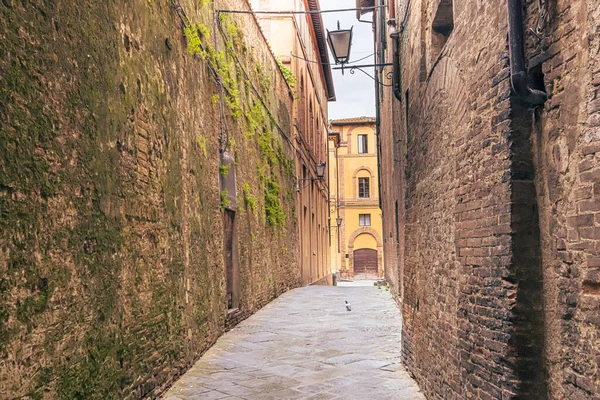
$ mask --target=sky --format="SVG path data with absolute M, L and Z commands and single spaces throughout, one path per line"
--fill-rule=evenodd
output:
M 337 101 L 329 103 L 329 119 L 338 119 L 364 116 L 375 117 L 375 100 L 374 81 L 359 71 L 355 71 L 355 75 L 346 70 L 343 76 L 340 70 L 332 70 Z M 343 30 L 354 26 L 350 61 L 354 61 L 372 54 L 374 50 L 372 25 L 360 22 L 356 18 L 356 11 L 322 14 L 325 28 L 329 30 L 336 30 L 338 19 Z M 351 8 L 356 8 L 356 0 L 320 0 L 321 10 Z M 374 64 L 374 57 L 372 56 L 356 64 Z M 363 16 L 362 20 L 371 20 L 372 12 Z M 373 75 L 373 68 L 367 68 L 366 71 Z M 333 65 L 334 59 L 330 52 L 330 60 Z

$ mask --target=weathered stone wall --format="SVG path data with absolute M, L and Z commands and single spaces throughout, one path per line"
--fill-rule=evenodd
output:
M 382 172 L 386 273 L 400 295 L 403 313 L 403 359 L 426 393 L 433 398 L 592 398 L 599 394 L 596 344 L 598 336 L 598 241 L 597 157 L 600 107 L 596 106 L 600 86 L 598 46 L 599 6 L 589 1 L 550 2 L 550 21 L 538 40 L 532 33 L 538 13 L 536 0 L 524 3 L 527 58 L 532 84 L 545 88 L 550 97 L 543 109 L 529 110 L 510 92 L 506 1 L 453 1 L 454 28 L 443 48 L 435 49 L 440 37 L 431 33 L 436 9 L 450 1 L 412 1 L 401 45 L 402 103 L 394 99 L 389 88 L 384 93 L 382 113 Z M 392 239 L 395 234 L 394 217 L 396 201 L 400 206 L 399 247 Z M 401 22 L 407 2 L 402 1 L 396 14 Z M 387 61 L 391 61 L 391 43 L 388 39 Z
M 211 1 L 180 0 L 187 17 L 181 18 L 172 2 L 149 0 L 92 2 L 5 0 L 0 3 L 0 298 L 0 397 L 44 399 L 155 398 L 168 383 L 190 366 L 226 328 L 300 282 L 297 241 L 292 151 L 284 136 L 291 134 L 289 117 L 292 94 L 251 15 L 220 18 L 223 33 L 214 30 Z M 237 178 L 237 237 L 239 249 L 240 310 L 228 318 L 223 247 L 223 207 L 231 207 L 219 187 L 221 149 L 235 154 Z M 220 1 L 220 8 L 247 7 L 243 2 Z M 233 59 L 229 50 L 237 52 L 239 60 Z M 184 26 L 193 27 L 184 36 Z

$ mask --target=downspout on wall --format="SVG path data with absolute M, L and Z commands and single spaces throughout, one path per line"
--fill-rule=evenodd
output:
M 400 31 L 397 30 L 395 26 L 391 25 L 390 28 L 390 36 L 392 40 L 393 46 L 393 78 L 392 85 L 393 93 L 396 99 L 401 102 L 402 100 L 402 94 L 400 72 Z
M 548 97 L 545 92 L 532 88 L 525 66 L 524 35 L 522 8 L 522 0 L 507 0 L 510 61 L 510 76 L 513 95 L 511 100 L 510 133 L 508 138 L 510 145 L 510 183 L 512 246 L 511 244 L 512 260 L 511 272 L 517 288 L 515 300 L 512 337 L 509 344 L 514 358 L 514 370 L 519 381 L 517 398 L 549 399 L 546 345 L 544 291 L 544 278 L 539 213 L 540 206 L 535 183 L 536 174 L 532 136 L 534 112 L 525 108 L 538 108 L 546 102 Z
M 376 112 L 376 139 L 377 161 L 378 206 L 383 213 L 382 195 L 381 174 L 381 143 L 380 139 L 381 129 L 381 114 L 380 109 L 381 105 L 380 86 L 380 71 L 378 71 L 376 66 L 375 73 L 375 90 Z M 378 14 L 383 11 L 380 7 L 374 10 L 372 25 L 374 38 L 374 43 L 377 44 L 378 35 L 377 24 L 378 19 L 382 22 L 382 17 Z M 375 55 L 375 63 L 383 62 L 382 51 L 379 55 L 376 50 Z M 380 5 L 384 2 L 380 1 L 378 5 Z M 378 28 L 382 30 L 382 27 Z
M 524 37 L 523 29 L 522 0 L 507 0 L 508 10 L 508 29 L 509 41 L 511 84 L 513 91 L 526 105 L 534 108 L 542 105 L 547 101 L 548 95 L 542 91 L 531 88 L 528 78 L 525 66 Z

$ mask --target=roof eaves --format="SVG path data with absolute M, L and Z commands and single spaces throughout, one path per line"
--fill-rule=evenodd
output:
M 329 101 L 335 101 L 336 99 L 335 91 L 326 40 L 323 21 L 320 13 L 312 13 L 311 16 L 313 26 L 316 36 L 318 48 L 321 60 L 321 68 L 322 68 L 326 83 L 328 96 L 327 95 Z M 309 8 L 312 11 L 319 11 L 320 9 L 319 0 L 308 0 Z
M 330 121 L 330 125 L 339 125 L 360 124 L 375 124 L 377 120 L 373 117 L 356 117 L 354 118 L 338 119 Z

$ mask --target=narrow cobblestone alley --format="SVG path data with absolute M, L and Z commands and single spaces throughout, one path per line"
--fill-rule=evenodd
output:
M 288 292 L 220 338 L 216 344 L 165 395 L 164 400 L 204 399 L 278 399 L 424 399 L 417 385 L 400 364 L 401 316 L 389 292 L 375 287 L 338 287 L 310 286 Z M 351 311 L 346 311 L 345 300 L 351 305 Z

